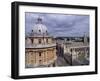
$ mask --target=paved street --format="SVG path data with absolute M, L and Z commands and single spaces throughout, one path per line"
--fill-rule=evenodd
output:
M 56 63 L 57 63 L 57 66 L 69 66 L 69 64 L 65 61 L 63 57 L 58 56 Z

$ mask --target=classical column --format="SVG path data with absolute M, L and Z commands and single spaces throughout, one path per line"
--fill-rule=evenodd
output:
M 36 65 L 39 65 L 39 54 L 40 53 L 36 52 Z
M 34 64 L 36 64 L 36 52 L 34 52 Z
M 47 51 L 46 49 L 45 56 L 45 61 L 47 64 L 47 59 L 48 59 L 47 55 Z
M 45 51 L 43 51 L 42 61 L 44 65 L 45 59 Z

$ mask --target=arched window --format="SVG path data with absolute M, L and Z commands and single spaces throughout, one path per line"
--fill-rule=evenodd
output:
M 41 39 L 39 39 L 39 44 L 41 44 Z
M 34 39 L 31 39 L 32 44 L 34 41 Z
M 48 43 L 48 39 L 46 39 L 46 43 Z
M 39 52 L 39 56 L 41 56 L 41 52 Z

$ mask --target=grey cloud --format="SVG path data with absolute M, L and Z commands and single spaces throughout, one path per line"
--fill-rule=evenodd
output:
M 89 34 L 89 16 L 81 15 L 70 15 L 56 14 L 45 14 L 41 13 L 43 14 L 39 13 L 28 13 L 28 11 L 25 15 L 25 25 L 26 35 L 28 31 L 29 33 L 30 31 L 36 22 L 36 20 L 39 16 L 42 17 L 43 21 L 43 25 L 44 24 L 47 26 L 48 30 L 48 31 L 51 35 L 58 36 L 69 36 L 73 35 L 77 36 L 81 36 L 85 33 L 84 32 L 88 34 Z

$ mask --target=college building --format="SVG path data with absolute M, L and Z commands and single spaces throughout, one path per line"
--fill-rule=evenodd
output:
M 56 63 L 55 62 L 57 58 L 56 53 L 56 44 L 54 40 L 53 36 L 50 36 L 47 29 L 46 25 L 44 25 L 41 18 L 38 18 L 37 21 L 33 27 L 30 34 L 29 35 L 25 37 L 25 66 L 26 68 L 39 67 L 47 67 L 56 66 Z

